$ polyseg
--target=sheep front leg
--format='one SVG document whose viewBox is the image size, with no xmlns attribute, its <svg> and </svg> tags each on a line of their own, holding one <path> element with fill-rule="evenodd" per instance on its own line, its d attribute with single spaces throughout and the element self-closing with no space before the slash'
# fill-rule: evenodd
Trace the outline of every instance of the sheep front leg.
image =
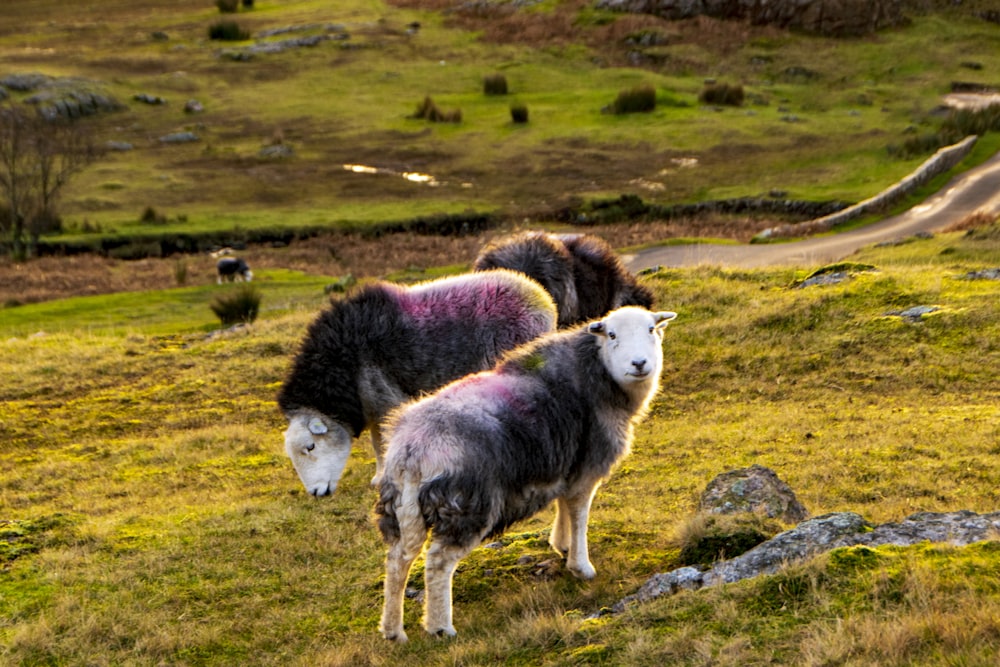
<svg viewBox="0 0 1000 667">
<path fill-rule="evenodd" d="M 570 526 L 570 544 L 567 559 L 567 567 L 576 577 L 587 580 L 592 579 L 596 574 L 596 570 L 590 561 L 587 534 L 590 506 L 600 482 L 598 480 L 589 483 L 584 482 L 577 486 L 572 495 L 568 495 L 563 499 L 569 515 L 567 522 Z"/>
<path fill-rule="evenodd" d="M 425 610 L 423 622 L 424 627 L 429 634 L 436 635 L 453 636 L 457 633 L 453 625 L 452 592 L 454 572 L 459 561 L 471 551 L 472 547 L 447 546 L 433 539 L 425 555 Z"/>
<path fill-rule="evenodd" d="M 370 427 L 371 442 L 375 454 L 376 462 L 376 471 L 370 483 L 372 487 L 377 487 L 384 473 L 384 447 L 378 422 L 373 422 Z"/>
<path fill-rule="evenodd" d="M 556 513 L 549 539 L 550 546 L 559 554 L 564 557 L 568 555 L 571 545 L 571 528 L 570 513 L 565 499 L 560 497 L 556 499 L 555 505 L 556 509 Z"/>
</svg>

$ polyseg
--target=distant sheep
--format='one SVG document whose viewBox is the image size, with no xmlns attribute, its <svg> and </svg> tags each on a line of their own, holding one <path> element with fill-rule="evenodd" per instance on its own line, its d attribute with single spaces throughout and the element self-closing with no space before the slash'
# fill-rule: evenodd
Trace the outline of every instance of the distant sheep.
<svg viewBox="0 0 1000 667">
<path fill-rule="evenodd" d="M 403 625 L 403 600 L 409 569 L 431 533 L 425 559 L 425 629 L 432 634 L 453 635 L 451 594 L 453 573 L 459 561 L 487 537 L 500 534 L 511 524 L 535 514 L 555 499 L 556 516 L 549 541 L 556 551 L 567 556 L 567 568 L 583 580 L 596 576 L 586 545 L 590 504 L 598 486 L 630 448 L 634 425 L 645 413 L 658 388 L 662 364 L 662 330 L 675 314 L 625 306 L 602 319 L 569 331 L 550 334 L 513 352 L 493 370 L 467 376 L 426 397 L 399 408 L 388 420 L 391 432 L 376 511 L 379 529 L 388 546 L 384 606 L 380 629 L 387 639 L 406 641 Z"/>
<path fill-rule="evenodd" d="M 552 299 L 540 285 L 516 272 L 500 270 L 427 281 L 410 287 L 388 283 L 370 284 L 326 310 L 312 324 L 278 396 L 278 404 L 289 422 L 285 435 L 285 448 L 304 486 L 314 496 L 330 495 L 335 489 L 348 459 L 352 440 L 368 427 L 376 457 L 375 483 L 382 474 L 383 464 L 380 422 L 392 408 L 420 394 L 434 390 L 455 379 L 493 366 L 505 352 L 555 329 L 556 314 Z"/>
<path fill-rule="evenodd" d="M 540 282 L 554 298 L 559 313 L 558 326 L 562 328 L 600 317 L 611 310 L 628 304 L 652 309 L 654 301 L 652 291 L 640 283 L 625 267 L 611 246 L 599 237 L 581 234 L 558 235 L 539 232 L 526 232 L 493 242 L 484 248 L 474 262 L 473 269 L 477 271 L 498 268 L 506 268 L 522 272 Z"/>
<path fill-rule="evenodd" d="M 252 272 L 246 262 L 242 258 L 224 257 L 217 262 L 217 283 L 220 284 L 224 281 L 230 282 L 237 281 L 243 281 L 250 282 L 253 276 Z"/>
</svg>

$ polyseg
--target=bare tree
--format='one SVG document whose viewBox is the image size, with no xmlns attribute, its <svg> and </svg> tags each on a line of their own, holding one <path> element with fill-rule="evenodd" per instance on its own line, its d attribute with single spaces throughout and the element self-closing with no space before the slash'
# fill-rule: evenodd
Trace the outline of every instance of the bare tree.
<svg viewBox="0 0 1000 667">
<path fill-rule="evenodd" d="M 58 201 L 64 187 L 73 176 L 97 159 L 100 152 L 94 145 L 92 131 L 83 121 L 47 120 L 30 108 L 10 101 L 0 105 L 0 232 L 8 244 L 11 256 L 17 260 L 26 259 L 42 234 L 59 228 Z"/>
</svg>

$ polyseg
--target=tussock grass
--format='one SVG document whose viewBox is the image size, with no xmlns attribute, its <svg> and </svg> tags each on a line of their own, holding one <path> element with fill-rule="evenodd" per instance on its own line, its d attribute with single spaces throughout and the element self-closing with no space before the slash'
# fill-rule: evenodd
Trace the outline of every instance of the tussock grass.
<svg viewBox="0 0 1000 667">
<path fill-rule="evenodd" d="M 493 548 L 478 548 L 461 564 L 455 582 L 457 638 L 446 642 L 421 635 L 417 602 L 406 602 L 410 644 L 393 647 L 377 637 L 384 549 L 371 522 L 373 457 L 366 436 L 357 442 L 336 495 L 319 501 L 306 495 L 281 449 L 284 424 L 273 399 L 301 336 L 323 302 L 328 278 L 261 273 L 266 305 L 253 328 L 208 337 L 212 325 L 164 304 L 199 293 L 201 313 L 212 291 L 189 288 L 142 294 L 152 312 L 133 320 L 126 311 L 104 313 L 113 324 L 94 326 L 94 312 L 113 301 L 66 300 L 59 319 L 9 324 L 8 314 L 42 315 L 41 304 L 5 310 L 0 330 L 0 511 L 7 548 L 0 552 L 0 646 L 9 664 L 198 664 L 202 665 L 581 664 L 983 664 L 1000 649 L 1000 548 L 992 542 L 961 549 L 944 546 L 841 550 L 771 577 L 657 600 L 612 617 L 586 618 L 637 589 L 648 576 L 682 564 L 677 534 L 692 524 L 699 493 L 717 473 L 758 462 L 776 470 L 813 514 L 850 509 L 880 524 L 917 511 L 995 510 L 998 502 L 1000 315 L 995 282 L 958 279 L 967 271 L 1000 266 L 1000 232 L 990 228 L 864 251 L 853 259 L 877 268 L 838 285 L 793 289 L 807 270 L 736 271 L 711 268 L 667 270 L 645 277 L 661 305 L 681 314 L 667 334 L 663 391 L 638 431 L 632 453 L 596 495 L 590 540 L 598 577 L 590 583 L 574 580 L 546 544 L 552 511 L 518 525 Z M 924 303 L 941 309 L 912 323 L 888 313 Z M 410 585 L 423 585 L 419 564 Z"/>
</svg>

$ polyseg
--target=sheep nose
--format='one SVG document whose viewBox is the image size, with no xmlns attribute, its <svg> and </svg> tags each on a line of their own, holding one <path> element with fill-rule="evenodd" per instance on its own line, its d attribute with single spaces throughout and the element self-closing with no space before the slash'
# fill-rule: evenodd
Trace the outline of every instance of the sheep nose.
<svg viewBox="0 0 1000 667">
<path fill-rule="evenodd" d="M 637 371 L 643 371 L 647 361 L 646 359 L 635 359 L 631 362 Z"/>
</svg>

